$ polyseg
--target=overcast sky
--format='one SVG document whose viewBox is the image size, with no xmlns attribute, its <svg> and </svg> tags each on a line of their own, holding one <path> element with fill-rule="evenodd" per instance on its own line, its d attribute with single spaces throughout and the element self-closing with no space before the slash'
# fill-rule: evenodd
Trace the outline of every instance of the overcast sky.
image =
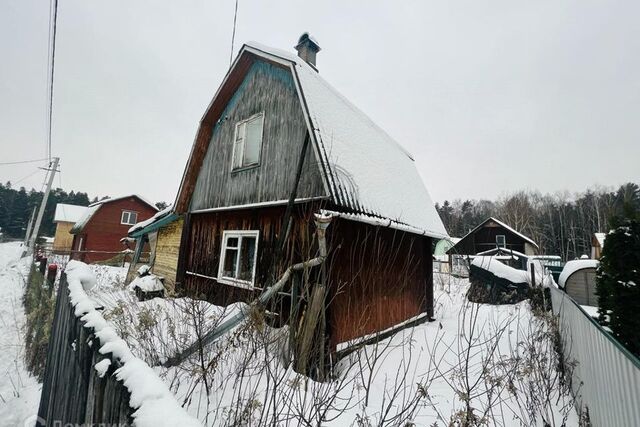
<svg viewBox="0 0 640 427">
<path fill-rule="evenodd" d="M 461 198 L 492 198 L 520 189 L 583 191 L 596 184 L 613 186 L 640 178 L 640 2 L 590 1 L 397 2 L 359 1 L 239 1 L 235 54 L 244 42 L 251 40 L 292 51 L 299 34 L 308 30 L 322 46 L 317 65 L 324 77 L 414 155 L 419 171 L 434 200 Z M 139 193 L 155 201 L 173 201 L 200 118 L 229 66 L 234 1 L 115 1 L 59 0 L 54 106 L 53 154 L 61 157 L 61 175 L 56 185 L 100 196 Z M 49 2 L 44 0 L 0 0 L 0 162 L 46 157 L 46 93 Z M 37 164 L 0 167 L 0 181 L 15 181 L 35 172 Z M 41 171 L 17 184 L 40 188 L 43 176 Z"/>
</svg>

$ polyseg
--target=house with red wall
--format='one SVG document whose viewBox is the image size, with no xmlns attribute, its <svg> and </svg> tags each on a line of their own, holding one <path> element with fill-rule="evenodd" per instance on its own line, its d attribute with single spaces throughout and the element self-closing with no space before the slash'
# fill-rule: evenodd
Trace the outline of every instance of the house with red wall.
<svg viewBox="0 0 640 427">
<path fill-rule="evenodd" d="M 72 251 L 71 259 L 77 259 L 89 263 L 107 260 L 128 248 L 121 240 L 127 236 L 128 230 L 135 224 L 151 217 L 159 211 L 154 205 L 138 195 L 129 195 L 121 197 L 103 200 L 90 205 L 82 217 L 78 220 L 70 231 L 73 236 Z M 136 249 L 132 247 L 128 249 Z"/>
</svg>

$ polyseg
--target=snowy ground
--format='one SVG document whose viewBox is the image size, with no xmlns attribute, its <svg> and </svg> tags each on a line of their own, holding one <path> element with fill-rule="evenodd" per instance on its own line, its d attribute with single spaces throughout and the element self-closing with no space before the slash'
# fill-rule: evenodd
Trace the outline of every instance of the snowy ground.
<svg viewBox="0 0 640 427">
<path fill-rule="evenodd" d="M 41 390 L 41 385 L 26 370 L 24 366 L 24 336 L 25 316 L 22 301 L 22 297 L 29 266 L 28 259 L 19 259 L 23 249 L 18 242 L 0 244 L 0 426 L 23 426 L 23 421 L 37 413 Z"/>
<path fill-rule="evenodd" d="M 315 382 L 291 369 L 287 328 L 271 329 L 258 317 L 234 330 L 210 347 L 176 367 L 167 369 L 157 365 L 238 310 L 238 305 L 226 309 L 190 299 L 157 299 L 140 303 L 124 285 L 125 268 L 90 266 L 99 284 L 87 294 L 105 308 L 103 314 L 127 342 L 133 353 L 149 363 L 175 394 L 179 402 L 206 425 L 259 425 L 272 424 L 293 426 L 302 424 L 344 426 L 395 425 L 443 426 L 460 425 L 467 413 L 478 417 L 471 425 L 514 426 L 543 425 L 543 417 L 551 426 L 578 425 L 571 399 L 559 388 L 552 346 L 544 324 L 533 315 L 527 302 L 498 306 L 468 303 L 465 296 L 469 281 L 435 274 L 436 322 L 422 324 L 355 352 L 337 364 L 334 382 Z M 37 410 L 40 387 L 22 368 L 22 335 L 20 329 L 24 323 L 21 301 L 26 264 L 19 259 L 20 248 L 14 244 L 0 245 L 0 283 L 4 291 L 0 304 L 2 327 L 0 365 L 1 382 L 0 425 L 14 425 Z"/>
<path fill-rule="evenodd" d="M 170 387 L 189 412 L 207 425 L 269 425 L 275 417 L 278 425 L 297 425 L 308 422 L 314 425 L 403 425 L 410 421 L 416 425 L 445 426 L 463 419 L 469 407 L 477 418 L 474 425 L 519 426 L 543 425 L 543 417 L 551 426 L 578 425 L 571 399 L 558 385 L 553 348 L 544 323 L 533 316 L 527 301 L 517 304 L 499 306 L 469 303 L 465 296 L 469 281 L 436 274 L 436 322 L 423 324 L 355 352 L 337 365 L 335 381 L 323 383 L 315 382 L 294 372 L 289 362 L 286 328 L 272 329 L 254 321 L 236 329 L 203 352 L 202 358 L 196 356 L 176 367 L 168 369 L 156 366 L 155 371 Z M 112 287 L 109 281 L 109 274 L 122 275 L 115 270 L 100 270 L 99 286 L 88 293 L 106 307 L 104 312 L 137 356 L 154 366 L 193 341 L 197 335 L 211 329 L 238 306 L 225 309 L 189 299 L 156 299 L 141 303 L 117 279 Z"/>
</svg>

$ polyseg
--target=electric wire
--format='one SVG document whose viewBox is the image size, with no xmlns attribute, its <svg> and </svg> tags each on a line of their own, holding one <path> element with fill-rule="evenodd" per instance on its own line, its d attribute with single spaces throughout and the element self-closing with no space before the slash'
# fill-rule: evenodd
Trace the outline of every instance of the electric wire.
<svg viewBox="0 0 640 427">
<path fill-rule="evenodd" d="M 52 23 L 50 27 L 52 31 L 50 32 L 51 36 L 50 41 L 50 65 L 49 69 L 50 75 L 49 92 L 48 121 L 47 144 L 47 150 L 49 161 L 51 160 L 52 132 L 53 97 L 54 93 L 54 81 L 55 59 L 56 36 L 57 30 L 57 20 L 58 0 L 53 0 L 53 16 Z"/>
<path fill-rule="evenodd" d="M 233 58 L 234 44 L 235 40 L 236 26 L 237 19 L 238 5 L 238 0 L 236 0 L 235 3 L 235 7 L 233 25 L 232 37 L 231 44 L 230 61 L 230 65 L 232 64 Z"/>
<path fill-rule="evenodd" d="M 45 158 L 43 159 L 37 159 L 20 161 L 6 162 L 0 162 L 0 166 L 7 165 L 13 165 L 30 163 L 41 162 L 49 159 Z"/>
</svg>

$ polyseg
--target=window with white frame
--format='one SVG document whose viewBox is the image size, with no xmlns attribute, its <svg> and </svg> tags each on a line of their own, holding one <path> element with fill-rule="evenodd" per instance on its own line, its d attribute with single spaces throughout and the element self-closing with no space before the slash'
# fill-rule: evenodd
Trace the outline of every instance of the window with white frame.
<svg viewBox="0 0 640 427">
<path fill-rule="evenodd" d="M 251 166 L 258 165 L 260 161 L 260 157 L 262 141 L 264 117 L 264 113 L 259 113 L 245 120 L 241 121 L 236 124 L 234 139 L 233 151 L 232 170 L 235 170 Z"/>
<path fill-rule="evenodd" d="M 505 247 L 506 245 L 506 239 L 505 235 L 496 235 L 496 243 L 497 247 Z"/>
<path fill-rule="evenodd" d="M 123 210 L 121 216 L 121 224 L 128 225 L 135 225 L 137 222 L 137 213 L 133 211 L 129 211 Z"/>
<path fill-rule="evenodd" d="M 219 281 L 245 287 L 253 287 L 255 280 L 256 263 L 259 231 L 255 230 L 248 231 L 223 231 L 221 253 L 218 274 Z"/>
</svg>

